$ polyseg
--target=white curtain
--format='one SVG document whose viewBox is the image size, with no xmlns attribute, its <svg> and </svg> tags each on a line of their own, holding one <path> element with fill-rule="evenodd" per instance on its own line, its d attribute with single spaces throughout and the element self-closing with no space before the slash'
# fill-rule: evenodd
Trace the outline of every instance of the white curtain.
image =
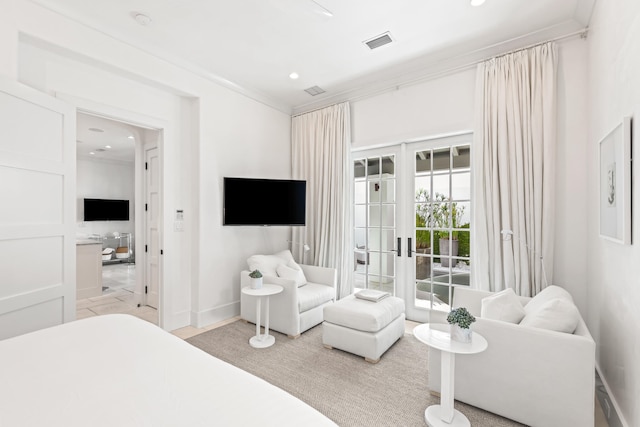
<svg viewBox="0 0 640 427">
<path fill-rule="evenodd" d="M 532 296 L 552 282 L 554 223 L 554 182 L 556 135 L 556 91 L 557 49 L 554 43 L 546 43 L 532 48 L 501 56 L 479 64 L 477 72 L 477 114 L 474 137 L 474 228 L 472 273 L 475 287 L 486 290 L 497 291 L 510 287 L 519 295 Z M 504 240 L 503 229 L 513 232 L 511 240 Z"/>
<path fill-rule="evenodd" d="M 292 236 L 294 253 L 298 255 L 298 259 L 309 264 L 327 267 L 338 268 L 338 283 L 337 298 L 351 294 L 350 263 L 350 220 L 348 199 L 349 187 L 348 151 L 351 137 L 349 103 L 342 103 L 295 117 L 292 121 L 292 178 L 307 181 L 307 194 L 306 227 L 294 227 Z M 311 249 L 304 255 L 300 250 L 306 243 Z"/>
</svg>

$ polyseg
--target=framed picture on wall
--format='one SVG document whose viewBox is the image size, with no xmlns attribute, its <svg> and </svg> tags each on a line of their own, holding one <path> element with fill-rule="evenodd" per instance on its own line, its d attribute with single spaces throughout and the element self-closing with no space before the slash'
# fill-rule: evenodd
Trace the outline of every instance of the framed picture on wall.
<svg viewBox="0 0 640 427">
<path fill-rule="evenodd" d="M 600 164 L 600 237 L 626 245 L 631 244 L 631 171 L 632 167 L 631 160 L 631 117 L 626 117 L 614 129 L 601 140 L 599 146 Z"/>
</svg>

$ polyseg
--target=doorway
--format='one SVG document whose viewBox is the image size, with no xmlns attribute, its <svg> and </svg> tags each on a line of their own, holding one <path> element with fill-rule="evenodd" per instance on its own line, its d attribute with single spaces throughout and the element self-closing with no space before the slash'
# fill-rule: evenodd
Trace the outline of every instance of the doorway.
<svg viewBox="0 0 640 427">
<path fill-rule="evenodd" d="M 124 313 L 134 315 L 155 324 L 160 324 L 159 308 L 160 278 L 157 255 L 152 251 L 159 246 L 149 242 L 159 242 L 159 213 L 161 204 L 160 167 L 159 158 L 161 131 L 142 127 L 119 120 L 79 111 L 77 117 L 77 198 L 78 202 L 77 237 L 84 239 L 93 239 L 100 242 L 102 254 L 101 271 L 101 294 L 82 299 L 78 293 L 77 310 L 77 319 L 105 314 Z M 86 221 L 83 203 L 85 199 L 105 200 L 109 203 L 129 203 L 129 218 L 103 221 Z M 149 152 L 155 153 L 152 161 L 153 167 L 149 169 Z"/>
<path fill-rule="evenodd" d="M 352 151 L 353 195 L 353 238 L 354 244 L 353 273 L 355 289 L 374 289 L 388 292 L 405 300 L 407 319 L 428 322 L 430 310 L 449 311 L 454 291 L 458 286 L 469 286 L 472 257 L 470 251 L 472 202 L 471 193 L 471 133 L 466 133 L 380 148 Z"/>
</svg>

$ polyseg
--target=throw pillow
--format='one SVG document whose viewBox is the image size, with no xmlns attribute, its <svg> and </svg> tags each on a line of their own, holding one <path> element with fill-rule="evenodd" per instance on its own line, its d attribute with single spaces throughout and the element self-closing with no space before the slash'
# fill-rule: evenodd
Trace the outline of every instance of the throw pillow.
<svg viewBox="0 0 640 427">
<path fill-rule="evenodd" d="M 561 298 L 573 303 L 573 300 L 569 292 L 564 289 L 556 285 L 552 285 L 547 287 L 535 296 L 525 305 L 524 309 L 527 314 L 538 311 L 541 307 L 549 301 L 557 298 Z"/>
<path fill-rule="evenodd" d="M 278 277 L 286 279 L 294 280 L 298 287 L 305 285 L 307 282 L 305 275 L 301 269 L 293 268 L 283 264 L 279 264 L 276 270 Z"/>
<path fill-rule="evenodd" d="M 573 333 L 577 327 L 580 316 L 578 309 L 573 303 L 564 298 L 555 298 L 545 303 L 535 311 L 528 312 L 519 324 L 523 326 L 533 327 L 556 331 L 560 332 Z"/>
<path fill-rule="evenodd" d="M 481 300 L 481 318 L 503 321 L 516 324 L 520 322 L 526 314 L 524 308 L 512 288 L 508 288 Z"/>
<path fill-rule="evenodd" d="M 247 261 L 249 271 L 258 270 L 264 275 L 273 276 L 277 276 L 276 268 L 281 264 L 287 264 L 288 262 L 293 260 L 293 256 L 289 250 L 285 250 L 272 255 L 254 255 L 248 258 Z"/>
</svg>

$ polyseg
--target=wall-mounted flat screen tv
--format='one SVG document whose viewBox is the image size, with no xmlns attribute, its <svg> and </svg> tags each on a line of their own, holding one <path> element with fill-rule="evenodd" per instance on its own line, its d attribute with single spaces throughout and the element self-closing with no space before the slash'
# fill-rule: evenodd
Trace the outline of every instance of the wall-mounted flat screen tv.
<svg viewBox="0 0 640 427">
<path fill-rule="evenodd" d="M 129 200 L 99 199 L 84 198 L 84 221 L 129 221 Z"/>
<path fill-rule="evenodd" d="M 223 225 L 283 226 L 305 226 L 306 200 L 306 181 L 224 177 L 224 198 Z"/>
</svg>

